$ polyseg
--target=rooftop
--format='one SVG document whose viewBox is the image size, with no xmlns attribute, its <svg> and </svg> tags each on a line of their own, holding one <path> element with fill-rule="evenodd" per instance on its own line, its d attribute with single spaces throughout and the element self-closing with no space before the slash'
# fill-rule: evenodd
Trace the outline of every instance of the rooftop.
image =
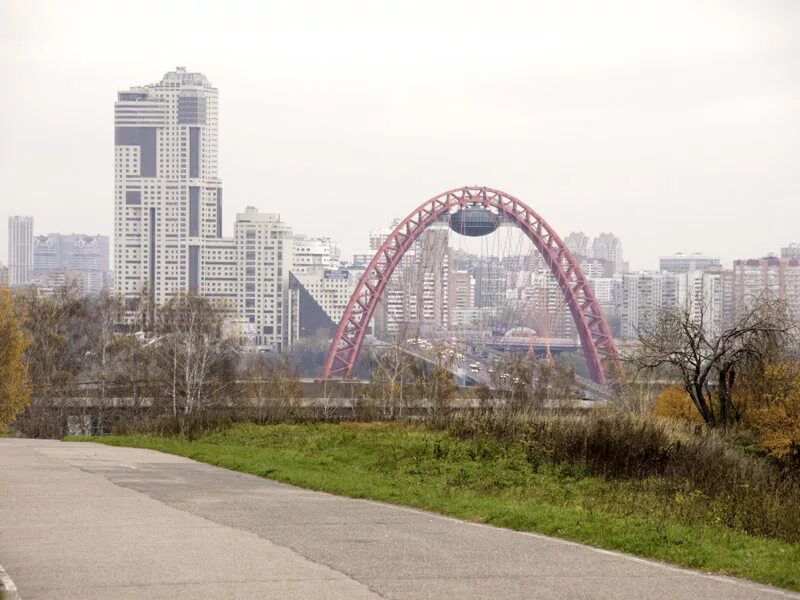
<svg viewBox="0 0 800 600">
<path fill-rule="evenodd" d="M 198 72 L 187 72 L 185 67 L 178 66 L 174 71 L 167 72 L 163 77 L 161 83 L 179 83 L 187 85 L 210 86 L 210 83 L 206 77 L 206 76 Z"/>
</svg>

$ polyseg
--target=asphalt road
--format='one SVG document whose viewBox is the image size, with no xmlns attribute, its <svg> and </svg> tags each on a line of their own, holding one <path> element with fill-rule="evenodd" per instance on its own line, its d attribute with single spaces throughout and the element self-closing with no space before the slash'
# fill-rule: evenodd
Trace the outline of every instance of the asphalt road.
<svg viewBox="0 0 800 600">
<path fill-rule="evenodd" d="M 560 540 L 464 522 L 419 511 L 313 492 L 147 450 L 115 448 L 96 444 L 30 440 L 0 439 L 0 562 L 16 584 L 22 600 L 50 599 L 228 598 L 245 599 L 488 599 L 688 599 L 719 600 L 800 598 L 787 592 L 736 580 L 705 575 Z"/>
</svg>

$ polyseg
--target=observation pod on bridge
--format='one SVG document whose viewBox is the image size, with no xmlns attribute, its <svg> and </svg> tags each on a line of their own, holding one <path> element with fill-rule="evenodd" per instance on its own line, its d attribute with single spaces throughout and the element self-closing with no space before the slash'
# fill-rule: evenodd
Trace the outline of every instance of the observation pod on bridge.
<svg viewBox="0 0 800 600">
<path fill-rule="evenodd" d="M 605 366 L 615 370 L 618 366 L 618 355 L 608 326 L 591 286 L 562 240 L 539 215 L 519 199 L 496 189 L 470 186 L 447 191 L 423 203 L 397 225 L 378 250 L 359 281 L 346 307 L 327 355 L 322 374 L 323 378 L 351 376 L 374 312 L 391 277 L 406 252 L 430 225 L 446 220 L 455 232 L 472 237 L 491 234 L 502 223 L 513 223 L 527 236 L 541 255 L 563 294 L 577 330 L 588 371 L 593 381 L 605 386 L 615 377 L 607 375 Z"/>
<path fill-rule="evenodd" d="M 488 235 L 496 231 L 501 222 L 501 218 L 486 208 L 472 206 L 458 209 L 456 212 L 449 214 L 449 224 L 451 229 L 458 234 L 470 237 L 476 237 Z"/>
</svg>

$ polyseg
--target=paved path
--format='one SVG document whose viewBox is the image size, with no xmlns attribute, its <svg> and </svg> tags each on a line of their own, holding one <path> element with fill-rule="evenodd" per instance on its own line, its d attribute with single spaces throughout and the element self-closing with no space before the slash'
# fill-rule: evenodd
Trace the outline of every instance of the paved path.
<svg viewBox="0 0 800 600">
<path fill-rule="evenodd" d="M 0 562 L 17 585 L 22 600 L 81 598 L 122 600 L 143 598 L 330 599 L 576 599 L 777 599 L 800 596 L 736 580 L 709 576 L 550 538 L 462 522 L 418 511 L 312 492 L 152 451 L 53 441 L 0 439 Z"/>
</svg>

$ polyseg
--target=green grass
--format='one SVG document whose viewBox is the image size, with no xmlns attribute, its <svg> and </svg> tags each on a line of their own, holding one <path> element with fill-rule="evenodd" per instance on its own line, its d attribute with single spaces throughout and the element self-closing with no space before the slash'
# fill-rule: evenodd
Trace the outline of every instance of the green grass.
<svg viewBox="0 0 800 600">
<path fill-rule="evenodd" d="M 401 424 L 374 424 L 256 425 L 242 424 L 192 440 L 182 438 L 138 435 L 67 439 L 154 449 L 308 488 L 358 498 L 368 498 L 524 531 L 533 531 L 721 574 L 727 574 L 800 591 L 800 545 L 732 530 L 714 516 L 715 503 L 701 494 L 660 493 L 658 480 L 603 479 L 571 465 L 540 464 L 533 468 L 522 446 L 503 444 L 486 437 L 464 442 L 446 433 Z"/>
</svg>

